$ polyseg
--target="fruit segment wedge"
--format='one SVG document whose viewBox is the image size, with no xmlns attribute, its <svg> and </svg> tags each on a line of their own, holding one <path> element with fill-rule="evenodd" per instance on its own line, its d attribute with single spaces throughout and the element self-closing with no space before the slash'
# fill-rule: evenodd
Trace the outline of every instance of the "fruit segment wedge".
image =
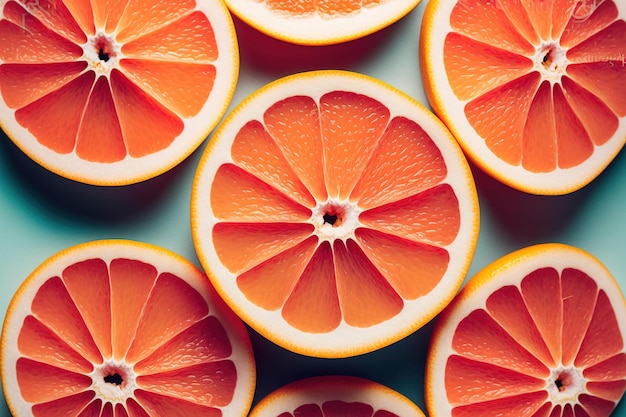
<svg viewBox="0 0 626 417">
<path fill-rule="evenodd" d="M 47 0 L 5 0 L 0 3 L 0 126 L 19 148 L 39 164 L 58 174 L 74 180 L 97 185 L 125 185 L 145 180 L 161 174 L 179 163 L 204 141 L 228 107 L 237 81 L 239 64 L 236 36 L 229 12 L 221 1 L 187 1 L 174 3 L 117 1 L 113 2 L 83 1 L 60 2 Z"/>
<path fill-rule="evenodd" d="M 578 190 L 593 181 L 611 162 L 626 143 L 626 90 L 623 80 L 626 75 L 626 36 L 625 3 L 615 0 L 495 1 L 431 0 L 425 10 L 420 39 L 420 58 L 422 78 L 429 101 L 435 112 L 451 130 L 470 159 L 478 166 L 498 180 L 521 191 L 536 194 L 565 194 Z"/>
<path fill-rule="evenodd" d="M 227 303 L 256 330 L 274 342 L 293 351 L 315 356 L 340 357 L 371 351 L 400 339 L 424 324 L 446 304 L 461 283 L 476 243 L 478 217 L 475 187 L 465 159 L 449 133 L 430 112 L 400 92 L 370 77 L 343 71 L 316 71 L 284 78 L 261 88 L 230 114 L 205 151 L 197 171 L 192 194 L 192 232 L 197 253 L 211 280 Z"/>
<path fill-rule="evenodd" d="M 437 319 L 427 360 L 426 377 L 426 401 L 430 416 L 495 416 L 512 409 L 520 417 L 551 416 L 608 416 L 626 391 L 626 301 L 617 283 L 606 268 L 595 258 L 580 249 L 561 244 L 544 244 L 525 248 L 509 254 L 486 267 L 470 280 L 459 294 Z"/>
<path fill-rule="evenodd" d="M 223 303 L 202 273 L 187 261 L 163 249 L 138 242 L 110 240 L 89 242 L 66 249 L 43 263 L 25 280 L 10 303 L 2 332 L 1 368 L 3 389 L 12 414 L 51 417 L 66 413 L 73 415 L 106 415 L 114 410 L 115 415 L 200 415 L 242 417 L 248 414 L 255 387 L 255 365 L 249 337 L 241 321 Z"/>
</svg>

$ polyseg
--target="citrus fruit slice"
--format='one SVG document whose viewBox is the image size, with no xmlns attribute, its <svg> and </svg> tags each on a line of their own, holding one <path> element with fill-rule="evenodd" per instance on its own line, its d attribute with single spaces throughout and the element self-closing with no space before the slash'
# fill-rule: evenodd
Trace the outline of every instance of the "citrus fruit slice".
<svg viewBox="0 0 626 417">
<path fill-rule="evenodd" d="M 358 377 L 334 376 L 326 376 L 310 377 L 292 382 L 279 388 L 272 392 L 255 405 L 251 412 L 249 417 L 339 417 L 343 416 L 360 417 L 425 417 L 420 408 L 400 393 L 379 383 Z"/>
<path fill-rule="evenodd" d="M 137 242 L 108 240 L 85 243 L 66 249 L 41 264 L 22 284 L 10 302 L 3 327 L 1 346 L 1 366 L 3 390 L 12 415 L 46 417 L 61 416 L 202 416 L 246 417 L 252 402 L 256 380 L 254 358 L 246 328 L 238 317 L 217 296 L 205 275 L 189 262 L 167 250 Z"/>
<path fill-rule="evenodd" d="M 595 257 L 577 248 L 560 244 L 542 244 L 521 249 L 503 257 L 476 274 L 437 319 L 429 348 L 426 369 L 426 407 L 431 417 L 489 417 L 507 415 L 522 417 L 608 417 L 626 390 L 626 302 L 617 283 L 606 268 Z"/>
<path fill-rule="evenodd" d="M 371 351 L 395 342 L 425 324 L 451 300 L 462 282 L 472 258 L 478 234 L 479 213 L 475 185 L 465 157 L 447 128 L 421 104 L 377 79 L 352 72 L 331 70 L 300 73 L 274 81 L 251 95 L 230 113 L 212 138 L 201 159 L 193 185 L 191 205 L 192 234 L 198 256 L 218 292 L 240 317 L 266 338 L 287 349 L 310 356 L 343 357 Z"/>
<path fill-rule="evenodd" d="M 221 0 L 162 2 L 152 0 L 107 2 L 103 0 L 65 2 L 49 0 L 1 0 L 0 8 L 0 126 L 20 149 L 39 164 L 62 176 L 82 182 L 100 185 L 120 185 L 138 182 L 157 176 L 178 164 L 199 146 L 222 117 L 230 103 L 238 77 L 239 61 L 237 41 L 231 16 Z"/>
<path fill-rule="evenodd" d="M 565 194 L 580 189 L 598 176 L 622 149 L 626 140 L 626 45 L 626 3 L 622 1 L 574 0 L 432 0 L 426 7 L 420 36 L 420 59 L 425 90 L 435 112 L 457 137 L 469 159 L 498 180 L 516 189 L 535 194 Z"/>
<path fill-rule="evenodd" d="M 244 22 L 262 33 L 285 42 L 304 45 L 331 45 L 361 38 L 378 31 L 396 22 L 413 10 L 422 0 L 324 0 L 320 1 L 304 0 L 225 0 L 230 10 Z"/>
</svg>

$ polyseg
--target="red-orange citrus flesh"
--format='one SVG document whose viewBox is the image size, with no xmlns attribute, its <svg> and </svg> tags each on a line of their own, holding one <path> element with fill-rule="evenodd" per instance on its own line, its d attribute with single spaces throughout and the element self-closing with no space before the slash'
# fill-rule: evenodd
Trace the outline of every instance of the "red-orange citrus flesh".
<svg viewBox="0 0 626 417">
<path fill-rule="evenodd" d="M 191 203 L 193 239 L 200 259 L 219 293 L 241 317 L 264 336 L 286 348 L 308 355 L 338 357 L 358 354 L 390 344 L 422 326 L 448 303 L 460 286 L 473 255 L 478 232 L 478 210 L 475 186 L 467 162 L 452 136 L 432 113 L 399 91 L 371 77 L 344 71 L 313 71 L 283 78 L 266 86 L 241 103 L 221 125 L 203 155 L 195 179 Z"/>
<path fill-rule="evenodd" d="M 283 386 L 272 392 L 260 401 L 252 410 L 249 417 L 392 417 L 424 417 L 422 410 L 402 394 L 383 385 L 366 379 L 348 376 L 332 376 L 311 377 L 295 381 Z"/>
<path fill-rule="evenodd" d="M 205 275 L 189 262 L 164 249 L 137 242 L 112 240 L 85 243 L 66 249 L 41 264 L 22 284 L 11 301 L 3 327 L 0 353 L 3 390 L 12 415 L 18 417 L 97 416 L 105 417 L 186 416 L 245 417 L 251 405 L 255 387 L 255 365 L 250 340 L 243 324 L 215 293 Z"/>
<path fill-rule="evenodd" d="M 431 417 L 493 417 L 507 415 L 522 417 L 608 417 L 626 391 L 626 301 L 617 283 L 606 268 L 595 258 L 580 249 L 560 244 L 543 244 L 522 249 L 506 256 L 488 266 L 471 279 L 455 299 L 437 319 L 428 356 L 426 378 L 426 404 Z"/>
<path fill-rule="evenodd" d="M 578 190 L 595 179 L 610 163 L 626 142 L 626 2 L 619 0 L 451 0 L 433 0 L 427 5 L 421 30 L 420 49 L 422 76 L 428 97 L 434 109 L 455 135 L 468 155 L 476 164 L 499 180 L 522 191 L 538 194 L 563 194 Z"/>
<path fill-rule="evenodd" d="M 119 0 L 112 3 L 101 0 L 63 2 L 50 0 L 0 0 L 0 126 L 19 148 L 41 165 L 60 175 L 79 181 L 101 185 L 118 185 L 139 182 L 162 173 L 179 163 L 201 144 L 222 116 L 230 102 L 238 76 L 239 61 L 234 27 L 226 6 L 219 0 L 190 0 L 171 2 Z"/>
</svg>

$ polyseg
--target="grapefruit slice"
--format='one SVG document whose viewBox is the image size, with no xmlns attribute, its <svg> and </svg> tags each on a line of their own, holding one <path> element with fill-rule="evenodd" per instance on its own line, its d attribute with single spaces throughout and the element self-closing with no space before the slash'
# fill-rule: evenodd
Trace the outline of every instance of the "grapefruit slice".
<svg viewBox="0 0 626 417">
<path fill-rule="evenodd" d="M 543 244 L 522 249 L 507 255 L 485 268 L 469 281 L 456 298 L 437 319 L 428 353 L 426 373 L 426 402 L 428 414 L 433 417 L 489 417 L 505 415 L 524 417 L 609 416 L 626 389 L 626 301 L 617 283 L 606 268 L 593 256 L 577 248 L 560 244 Z"/>
<path fill-rule="evenodd" d="M 272 392 L 260 401 L 252 410 L 249 417 L 340 417 L 344 416 L 359 417 L 425 417 L 420 408 L 403 395 L 381 384 L 366 379 L 349 376 L 333 376 L 310 377 L 289 383 Z"/>
<path fill-rule="evenodd" d="M 418 102 L 378 80 L 357 73 L 331 70 L 307 72 L 282 78 L 258 90 L 232 111 L 215 133 L 201 159 L 193 185 L 191 205 L 192 234 L 198 256 L 218 292 L 240 317 L 266 338 L 290 350 L 311 356 L 344 357 L 371 351 L 395 342 L 425 324 L 451 300 L 462 282 L 472 258 L 478 234 L 479 213 L 475 185 L 464 155 L 444 125 Z"/>
<path fill-rule="evenodd" d="M 566 0 L 493 0 L 483 1 L 461 0 L 432 0 L 426 7 L 420 36 L 420 59 L 425 90 L 435 112 L 456 136 L 469 158 L 485 171 L 509 186 L 533 194 L 566 194 L 580 189 L 595 179 L 610 163 L 626 143 L 626 5 L 624 1 Z"/>
<path fill-rule="evenodd" d="M 48 0 L 0 0 L 0 126 L 20 149 L 39 164 L 60 175 L 81 182 L 100 185 L 121 185 L 139 182 L 161 174 L 179 163 L 201 144 L 226 111 L 232 97 L 238 77 L 239 64 L 238 47 L 233 23 L 227 8 L 221 1 L 180 1 L 172 3 L 153 1 L 116 1 L 64 2 Z"/>
<path fill-rule="evenodd" d="M 331 0 L 314 1 L 310 0 L 226 0 L 229 9 L 244 22 L 264 34 L 283 41 L 303 45 L 331 45 L 361 38 L 378 31 L 396 22 L 413 10 L 422 0 Z"/>
<path fill-rule="evenodd" d="M 65 415 L 122 416 L 209 416 L 245 417 L 251 407 L 255 386 L 255 365 L 250 340 L 243 324 L 215 293 L 205 275 L 189 262 L 166 250 L 143 243 L 119 240 L 88 242 L 66 249 L 42 263 L 22 284 L 9 304 L 3 328 L 0 353 L 3 390 L 12 415 L 46 417 Z"/>
</svg>

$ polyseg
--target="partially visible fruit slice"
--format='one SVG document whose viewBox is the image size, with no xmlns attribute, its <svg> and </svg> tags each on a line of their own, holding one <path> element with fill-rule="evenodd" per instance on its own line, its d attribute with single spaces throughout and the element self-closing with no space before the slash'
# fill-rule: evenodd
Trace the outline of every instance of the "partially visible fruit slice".
<svg viewBox="0 0 626 417">
<path fill-rule="evenodd" d="M 458 139 L 470 159 L 495 178 L 517 189 L 534 194 L 564 194 L 578 190 L 595 179 L 610 163 L 626 142 L 626 2 L 610 0 L 486 0 L 431 0 L 426 8 L 421 29 L 420 60 L 426 93 L 433 108 Z"/>
<path fill-rule="evenodd" d="M 142 416 L 200 416 L 245 417 L 252 403 L 256 379 L 254 358 L 249 337 L 243 324 L 216 294 L 205 275 L 188 261 L 166 250 L 139 242 L 110 240 L 85 243 L 64 250 L 41 264 L 22 284 L 9 304 L 3 328 L 0 354 L 3 390 L 12 415 L 46 417 L 63 415 Z"/>
<path fill-rule="evenodd" d="M 424 417 L 422 410 L 416 405 L 403 395 L 381 384 L 361 378 L 348 376 L 323 376 L 308 378 L 292 382 L 277 389 L 261 400 L 252 410 L 249 417 L 340 417 L 344 416 L 357 417 Z"/>
<path fill-rule="evenodd" d="M 609 416 L 626 389 L 626 301 L 617 283 L 607 269 L 595 258 L 580 249 L 560 244 L 543 244 L 515 251 L 486 267 L 470 280 L 456 298 L 437 319 L 428 354 L 426 374 L 426 404 L 430 417 L 492 417 L 506 415 L 521 417 L 604 417 Z"/>
<path fill-rule="evenodd" d="M 315 1 L 307 0 L 226 0 L 227 5 L 235 15 L 248 24 L 266 35 L 291 43 L 306 45 L 329 45 L 358 39 L 378 31 L 398 21 L 414 9 L 422 0 L 366 0 L 362 1 L 352 0 Z"/>
<path fill-rule="evenodd" d="M 46 0 L 0 0 L 0 126 L 18 147 L 39 164 L 58 174 L 77 181 L 101 185 L 120 185 L 138 182 L 159 175 L 178 164 L 199 146 L 222 117 L 230 103 L 238 77 L 239 61 L 237 40 L 232 19 L 222 0 L 189 0 L 172 2 L 118 0 L 113 4 L 104 0 L 69 2 Z"/>
<path fill-rule="evenodd" d="M 343 357 L 367 352 L 393 343 L 419 328 L 445 307 L 460 287 L 473 256 L 478 233 L 479 213 L 475 186 L 469 167 L 457 143 L 440 121 L 416 101 L 397 90 L 371 77 L 345 71 L 314 71 L 286 77 L 265 86 L 241 103 L 217 130 L 200 161 L 192 191 L 191 210 L 192 234 L 199 258 L 222 298 L 252 327 L 267 338 L 292 351 L 312 356 Z"/>
</svg>

